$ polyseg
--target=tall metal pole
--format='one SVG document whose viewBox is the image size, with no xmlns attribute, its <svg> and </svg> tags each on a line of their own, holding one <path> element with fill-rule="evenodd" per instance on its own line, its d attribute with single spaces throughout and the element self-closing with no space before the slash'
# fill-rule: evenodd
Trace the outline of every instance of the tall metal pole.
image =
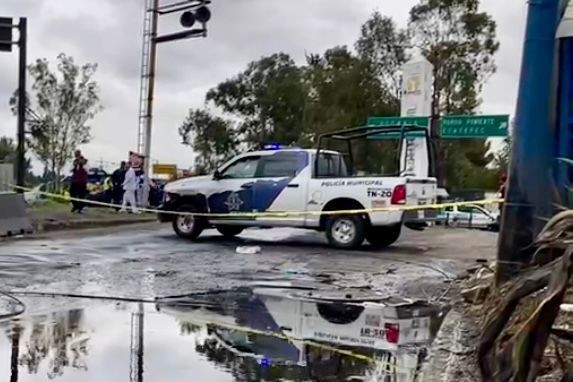
<svg viewBox="0 0 573 382">
<path fill-rule="evenodd" d="M 14 323 L 12 328 L 11 335 L 11 366 L 10 364 L 11 371 L 10 378 L 10 382 L 18 382 L 18 369 L 19 365 L 18 363 L 19 357 L 20 335 L 22 329 L 18 323 Z"/>
<path fill-rule="evenodd" d="M 138 382 L 143 382 L 143 364 L 144 358 L 143 360 L 144 348 L 144 314 L 143 303 L 139 303 L 138 308 L 138 327 L 137 340 L 138 344 L 137 355 L 137 364 L 138 368 L 137 379 Z"/>
<path fill-rule="evenodd" d="M 504 206 L 502 227 L 499 239 L 497 282 L 502 282 L 508 279 L 519 270 L 520 266 L 529 262 L 533 254 L 532 242 L 553 212 L 553 186 L 552 169 L 555 165 L 556 129 L 556 96 L 555 69 L 557 61 L 555 34 L 560 16 L 561 0 L 538 0 L 529 2 L 528 13 L 515 125 L 513 134 L 512 151 L 509 172 L 509 183 Z"/>
<path fill-rule="evenodd" d="M 19 77 L 18 100 L 18 119 L 17 142 L 17 185 L 23 187 L 25 182 L 25 130 L 26 108 L 26 77 L 27 55 L 27 18 L 21 18 L 18 27 L 20 36 L 18 44 L 19 46 Z"/>
<path fill-rule="evenodd" d="M 159 0 L 154 0 L 153 5 L 151 10 L 152 14 L 151 34 L 151 43 L 149 61 L 149 81 L 147 98 L 146 100 L 147 104 L 146 108 L 147 112 L 146 120 L 145 139 L 144 153 L 146 166 L 145 170 L 148 175 L 151 168 L 151 148 L 152 126 L 154 90 L 156 71 L 157 45 L 156 39 L 158 32 L 158 21 L 159 15 L 158 11 L 159 5 Z"/>
<path fill-rule="evenodd" d="M 143 382 L 144 350 L 144 314 L 143 303 L 138 303 L 138 311 L 131 314 L 131 324 L 130 353 L 130 382 Z"/>
</svg>

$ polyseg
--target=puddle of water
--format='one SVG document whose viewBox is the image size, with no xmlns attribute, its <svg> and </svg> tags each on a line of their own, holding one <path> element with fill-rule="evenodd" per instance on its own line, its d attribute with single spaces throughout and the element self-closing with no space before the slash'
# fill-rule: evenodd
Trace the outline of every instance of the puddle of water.
<svg viewBox="0 0 573 382">
<path fill-rule="evenodd" d="M 192 381 L 259 381 L 263 380 L 300 381 L 421 381 L 429 347 L 441 324 L 444 311 L 438 307 L 399 299 L 382 300 L 364 295 L 349 304 L 331 293 L 326 296 L 302 290 L 257 287 L 162 300 L 156 304 L 92 304 L 87 307 L 22 317 L 0 323 L 0 375 L 10 376 L 10 381 Z"/>
</svg>

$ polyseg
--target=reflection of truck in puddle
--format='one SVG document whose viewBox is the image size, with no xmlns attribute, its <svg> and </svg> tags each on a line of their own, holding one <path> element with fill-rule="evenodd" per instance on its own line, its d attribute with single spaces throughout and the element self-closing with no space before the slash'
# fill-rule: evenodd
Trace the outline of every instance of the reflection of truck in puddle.
<svg viewBox="0 0 573 382">
<path fill-rule="evenodd" d="M 169 312 L 184 322 L 204 323 L 207 327 L 212 346 L 219 346 L 238 357 L 250 357 L 262 367 L 274 366 L 297 367 L 304 368 L 312 379 L 322 380 L 333 375 L 361 379 L 366 375 L 383 377 L 385 381 L 411 381 L 420 380 L 420 370 L 430 344 L 441 323 L 443 310 L 425 303 L 414 303 L 401 299 L 380 299 L 369 297 L 354 299 L 350 303 L 325 296 L 315 297 L 316 291 L 269 288 L 256 288 L 251 291 L 219 293 L 201 300 L 207 303 L 205 307 L 193 297 L 192 307 L 184 300 L 164 302 L 158 305 L 158 309 Z"/>
</svg>

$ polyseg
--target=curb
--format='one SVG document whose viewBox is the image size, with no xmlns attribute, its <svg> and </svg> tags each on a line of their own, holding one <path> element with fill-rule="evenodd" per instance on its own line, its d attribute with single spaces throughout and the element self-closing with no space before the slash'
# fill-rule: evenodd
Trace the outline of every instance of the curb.
<svg viewBox="0 0 573 382">
<path fill-rule="evenodd" d="M 429 363 L 425 367 L 427 371 L 424 375 L 428 382 L 450 382 L 473 381 L 475 375 L 479 375 L 475 361 L 476 348 L 480 333 L 479 326 L 475 321 L 475 317 L 469 316 L 464 310 L 462 304 L 455 304 L 445 318 L 439 331 L 431 347 L 431 358 Z"/>
<path fill-rule="evenodd" d="M 101 227 L 109 227 L 142 223 L 148 223 L 157 221 L 156 217 L 151 217 L 147 218 L 129 219 L 130 218 L 107 220 L 83 220 L 61 221 L 33 221 L 32 223 L 35 233 L 50 232 L 65 230 L 76 230 Z"/>
</svg>

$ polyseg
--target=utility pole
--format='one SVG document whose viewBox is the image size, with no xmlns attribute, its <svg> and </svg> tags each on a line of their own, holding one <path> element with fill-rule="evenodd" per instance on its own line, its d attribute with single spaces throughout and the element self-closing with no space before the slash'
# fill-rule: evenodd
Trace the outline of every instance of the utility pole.
<svg viewBox="0 0 573 382">
<path fill-rule="evenodd" d="M 144 312 L 143 303 L 139 303 L 137 312 L 133 312 L 131 315 L 131 320 L 130 359 L 130 382 L 143 382 L 144 350 Z"/>
<path fill-rule="evenodd" d="M 554 211 L 553 201 L 554 183 L 552 175 L 556 157 L 556 140 L 555 125 L 556 103 L 555 68 L 557 54 L 555 37 L 561 11 L 561 0 L 539 0 L 529 2 L 516 116 L 512 144 L 512 152 L 509 168 L 508 187 L 502 213 L 502 224 L 498 244 L 498 269 L 496 275 L 497 282 L 501 283 L 508 280 L 519 271 L 520 267 L 529 263 L 534 253 L 533 241 Z"/>
<path fill-rule="evenodd" d="M 11 371 L 10 378 L 10 382 L 18 382 L 19 369 L 18 359 L 19 361 L 19 355 L 20 337 L 22 330 L 18 322 L 13 322 L 10 335 L 11 341 L 11 360 L 10 365 Z"/>
<path fill-rule="evenodd" d="M 17 45 L 19 49 L 18 91 L 17 134 L 17 144 L 16 177 L 18 186 L 24 186 L 25 176 L 25 130 L 26 108 L 26 73 L 27 59 L 26 55 L 27 51 L 27 18 L 20 18 L 19 23 L 14 26 L 12 18 L 0 17 L 0 52 L 12 52 L 12 45 Z M 13 41 L 13 28 L 17 28 L 19 32 L 19 41 Z M 19 192 L 24 192 L 20 188 Z"/>
<path fill-rule="evenodd" d="M 153 116 L 153 108 L 155 85 L 157 53 L 157 45 L 161 43 L 196 37 L 207 37 L 207 23 L 212 16 L 207 6 L 212 1 L 208 0 L 186 0 L 160 6 L 159 0 L 147 0 L 144 22 L 144 28 L 141 75 L 140 102 L 138 140 L 138 153 L 143 154 L 148 174 L 151 169 L 151 152 Z M 181 11 L 180 23 L 185 28 L 192 28 L 197 21 L 202 27 L 162 36 L 158 35 L 159 16 Z"/>
<path fill-rule="evenodd" d="M 17 185 L 23 188 L 25 181 L 25 174 L 26 170 L 25 161 L 25 131 L 26 109 L 26 77 L 27 55 L 27 18 L 20 18 L 18 26 L 20 36 L 18 41 L 19 51 L 19 73 L 18 102 L 18 118 L 17 141 Z M 24 192 L 21 188 L 19 191 Z"/>
<path fill-rule="evenodd" d="M 158 12 L 159 4 L 159 0 L 153 0 L 151 20 L 151 43 L 149 55 L 149 71 L 147 99 L 147 103 L 146 108 L 147 112 L 146 117 L 144 154 L 146 167 L 146 172 L 148 172 L 151 167 L 151 142 L 152 128 L 153 106 L 156 69 L 157 49 L 157 44 L 156 40 L 158 31 L 158 20 L 159 16 Z"/>
</svg>

